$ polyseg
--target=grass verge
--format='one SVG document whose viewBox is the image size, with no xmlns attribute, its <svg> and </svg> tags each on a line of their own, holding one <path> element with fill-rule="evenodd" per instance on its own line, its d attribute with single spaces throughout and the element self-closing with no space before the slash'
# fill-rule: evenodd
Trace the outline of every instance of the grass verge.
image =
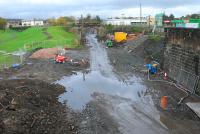
<svg viewBox="0 0 200 134">
<path fill-rule="evenodd" d="M 20 49 L 24 48 L 24 44 L 28 44 L 32 47 L 31 48 L 35 49 L 34 45 L 36 45 L 36 47 L 41 47 L 45 46 L 46 48 L 60 46 L 64 46 L 70 48 L 74 48 L 79 47 L 78 36 L 72 33 L 66 31 L 64 27 L 53 26 L 49 26 L 46 31 L 51 38 L 48 38 L 46 33 L 44 32 L 43 27 L 32 27 L 25 30 L 21 32 L 19 32 L 12 30 L 0 31 L 0 50 L 2 50 L 8 52 L 12 52 L 17 51 Z"/>
</svg>

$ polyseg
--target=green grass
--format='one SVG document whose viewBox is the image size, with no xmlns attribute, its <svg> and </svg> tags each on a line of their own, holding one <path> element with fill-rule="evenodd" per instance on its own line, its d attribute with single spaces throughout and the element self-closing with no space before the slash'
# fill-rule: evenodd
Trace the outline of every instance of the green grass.
<svg viewBox="0 0 200 134">
<path fill-rule="evenodd" d="M 49 27 L 47 30 L 47 31 L 52 37 L 51 41 L 52 40 L 59 40 L 58 45 L 64 46 L 70 48 L 74 48 L 79 46 L 77 46 L 78 44 L 75 45 L 74 42 L 75 39 L 79 39 L 78 38 L 75 34 L 68 32 L 67 33 L 64 27 L 55 26 L 53 27 Z M 52 46 L 52 43 L 49 43 L 50 46 Z M 54 42 L 53 43 L 54 45 Z"/>
<path fill-rule="evenodd" d="M 132 32 L 141 32 L 145 29 L 144 28 L 137 26 L 139 27 L 135 27 L 135 26 L 131 28 Z"/>
<path fill-rule="evenodd" d="M 30 28 L 22 32 L 17 32 L 10 30 L 3 32 L 1 32 L 0 37 L 0 50 L 2 50 L 8 52 L 18 51 L 19 49 L 23 48 L 23 47 L 26 42 L 35 41 L 35 40 L 39 41 L 44 40 L 46 36 L 42 33 L 42 28 L 38 28 L 34 27 L 36 28 Z"/>
<path fill-rule="evenodd" d="M 67 39 L 73 40 L 75 37 L 76 36 L 72 33 L 66 32 L 64 27 L 55 26 L 53 27 L 49 27 L 47 30 L 47 31 L 51 36 L 52 34 L 52 39 L 60 40 Z"/>
<path fill-rule="evenodd" d="M 34 44 L 35 45 L 36 44 L 37 47 L 39 47 L 41 43 L 41 47 L 45 46 L 46 48 L 58 46 L 63 46 L 67 47 L 72 48 L 78 47 L 78 45 L 74 45 L 74 40 L 78 38 L 77 36 L 73 34 L 66 31 L 65 30 L 63 27 L 52 26 L 47 28 L 47 32 L 51 37 L 52 38 L 47 38 L 47 36 L 44 32 L 42 27 L 32 27 L 25 30 L 21 32 L 19 32 L 12 30 L 0 31 L 0 50 L 2 50 L 8 52 L 12 52 L 17 51 L 20 49 L 24 48 L 24 44 L 26 44 L 31 45 L 31 49 L 35 48 Z M 44 43 L 45 40 L 45 45 L 43 45 Z M 59 41 L 54 41 L 57 40 Z"/>
<path fill-rule="evenodd" d="M 32 50 L 36 48 L 48 48 L 60 46 L 62 47 L 73 48 L 79 48 L 81 47 L 78 41 L 78 36 L 72 33 L 66 31 L 64 27 L 52 26 L 44 30 L 46 28 L 40 27 L 32 27 L 20 32 L 13 30 L 8 30 L 4 31 L 0 30 L 0 51 L 4 51 L 10 53 L 24 49 L 24 45 L 26 44 L 27 48 L 27 50 Z M 14 57 L 11 55 L 4 55 L 0 52 L 0 62 L 4 64 L 11 65 L 14 63 L 18 63 L 19 61 L 19 57 Z M 1 64 L 0 65 L 0 69 L 2 68 Z"/>
<path fill-rule="evenodd" d="M 161 40 L 161 37 L 158 35 L 149 35 L 148 38 L 149 40 L 156 41 L 156 42 Z"/>
<path fill-rule="evenodd" d="M 0 40 L 1 42 L 5 42 L 10 40 L 13 39 L 14 35 L 15 37 L 16 32 L 11 30 L 5 30 L 7 31 L 0 30 Z"/>
</svg>

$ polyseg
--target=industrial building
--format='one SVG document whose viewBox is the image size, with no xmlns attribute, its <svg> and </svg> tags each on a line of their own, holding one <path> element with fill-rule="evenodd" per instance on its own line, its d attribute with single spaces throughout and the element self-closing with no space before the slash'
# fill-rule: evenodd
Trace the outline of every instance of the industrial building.
<svg viewBox="0 0 200 134">
<path fill-rule="evenodd" d="M 109 19 L 105 20 L 105 24 L 109 25 L 107 24 L 116 25 L 148 25 L 149 19 L 148 17 L 142 17 L 140 20 L 140 17 L 132 17 L 124 18 L 126 17 L 122 18 L 116 18 L 118 17 L 114 18 L 107 18 Z"/>
</svg>

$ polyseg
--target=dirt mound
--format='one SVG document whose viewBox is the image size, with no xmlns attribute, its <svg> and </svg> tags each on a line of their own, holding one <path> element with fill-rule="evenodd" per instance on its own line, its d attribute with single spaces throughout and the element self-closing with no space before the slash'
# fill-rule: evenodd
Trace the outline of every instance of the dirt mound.
<svg viewBox="0 0 200 134">
<path fill-rule="evenodd" d="M 129 41 L 137 39 L 141 34 L 140 33 L 137 33 L 133 34 L 128 34 L 127 37 L 127 41 Z"/>
<path fill-rule="evenodd" d="M 149 40 L 147 40 L 133 50 L 135 54 L 136 54 L 142 57 L 147 61 L 145 62 L 149 62 L 153 60 L 154 60 L 158 62 L 161 62 L 162 55 L 162 51 L 164 47 L 163 40 L 164 39 L 162 39 L 158 41 L 156 41 L 148 39 Z"/>
<path fill-rule="evenodd" d="M 43 134 L 48 133 L 46 134 L 63 133 L 73 133 L 75 129 L 73 121 L 70 110 L 57 101 L 57 97 L 64 92 L 64 88 L 62 86 L 54 84 L 50 84 L 42 81 L 36 80 L 10 80 L 8 81 L 1 81 L 0 84 L 0 133 L 3 134 L 23 133 L 30 134 L 34 133 Z"/>
<path fill-rule="evenodd" d="M 37 51 L 30 56 L 30 58 L 46 58 L 44 59 L 54 58 L 55 56 L 58 52 L 58 48 L 47 48 L 45 49 L 41 49 Z"/>
</svg>

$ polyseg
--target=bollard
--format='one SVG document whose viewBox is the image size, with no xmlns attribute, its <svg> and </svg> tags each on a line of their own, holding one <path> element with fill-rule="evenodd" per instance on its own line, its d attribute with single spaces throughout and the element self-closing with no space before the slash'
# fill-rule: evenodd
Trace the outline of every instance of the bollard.
<svg viewBox="0 0 200 134">
<path fill-rule="evenodd" d="M 168 100 L 167 102 L 168 98 L 167 96 L 162 96 L 161 99 L 160 103 L 160 107 L 164 110 L 167 110 L 167 106 Z"/>
<path fill-rule="evenodd" d="M 166 80 L 168 79 L 167 73 L 164 73 L 163 79 Z"/>
</svg>

